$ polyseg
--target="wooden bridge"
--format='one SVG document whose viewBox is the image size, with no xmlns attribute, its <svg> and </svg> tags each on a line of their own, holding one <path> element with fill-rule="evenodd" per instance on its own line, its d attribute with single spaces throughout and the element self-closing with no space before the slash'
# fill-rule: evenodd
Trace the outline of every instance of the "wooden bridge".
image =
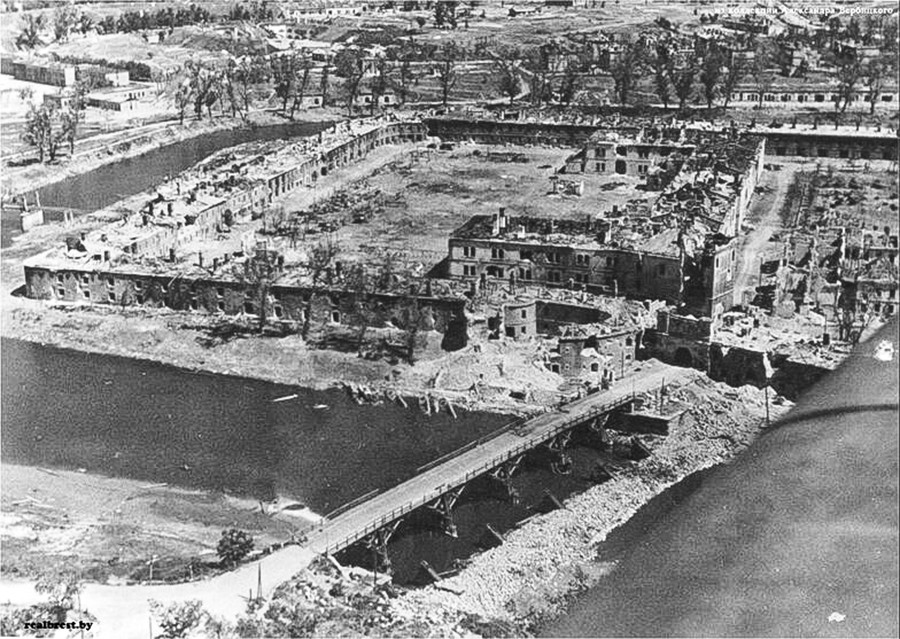
<svg viewBox="0 0 900 639">
<path fill-rule="evenodd" d="M 478 476 L 489 475 L 505 487 L 511 497 L 515 497 L 515 490 L 510 481 L 526 453 L 543 446 L 562 460 L 573 429 L 585 423 L 597 433 L 603 428 L 609 415 L 630 405 L 635 396 L 689 376 L 691 371 L 657 366 L 620 381 L 613 389 L 591 395 L 566 405 L 563 409 L 543 414 L 528 420 L 515 421 L 486 436 L 419 469 L 417 475 L 393 488 L 353 502 L 329 515 L 318 529 L 310 533 L 306 546 L 318 554 L 333 554 L 361 542 L 378 554 L 382 565 L 390 566 L 386 545 L 403 519 L 413 511 L 426 507 L 435 514 L 447 534 L 455 537 L 456 531 L 452 516 L 452 509 L 467 485 Z"/>
</svg>

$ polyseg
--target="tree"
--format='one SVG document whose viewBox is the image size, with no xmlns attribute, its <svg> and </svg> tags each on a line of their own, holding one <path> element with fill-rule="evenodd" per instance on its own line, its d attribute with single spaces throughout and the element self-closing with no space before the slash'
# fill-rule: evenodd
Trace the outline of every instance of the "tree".
<svg viewBox="0 0 900 639">
<path fill-rule="evenodd" d="M 53 618 L 56 623 L 65 623 L 69 611 L 73 609 L 77 597 L 83 587 L 74 573 L 67 572 L 60 574 L 56 573 L 42 576 L 35 585 L 35 590 L 40 594 L 48 596 L 48 612 Z"/>
<path fill-rule="evenodd" d="M 219 74 L 214 68 L 207 66 L 204 62 L 188 60 L 183 66 L 188 75 L 195 114 L 198 120 L 202 120 L 202 111 L 205 106 L 208 110 L 210 119 L 212 119 L 212 107 L 219 99 L 219 91 L 221 84 Z"/>
<path fill-rule="evenodd" d="M 733 56 L 730 65 L 724 69 L 722 80 L 722 91 L 724 94 L 724 107 L 727 108 L 734 91 L 746 72 L 746 59 L 742 57 L 737 57 Z"/>
<path fill-rule="evenodd" d="M 333 269 L 336 258 L 340 252 L 339 244 L 330 239 L 326 239 L 319 242 L 310 249 L 304 266 L 310 281 L 310 286 L 313 292 L 310 298 L 310 303 L 317 297 L 322 294 L 332 285 Z M 312 319 L 311 305 L 305 314 L 304 321 L 301 331 L 301 335 L 306 338 L 308 334 Z"/>
<path fill-rule="evenodd" d="M 275 95 L 282 100 L 281 114 L 286 116 L 287 110 L 287 104 L 294 92 L 294 86 L 297 76 L 297 71 L 300 59 L 300 53 L 292 48 L 287 52 L 280 56 L 273 56 L 272 61 L 272 73 Z"/>
<path fill-rule="evenodd" d="M 45 27 L 45 15 L 42 13 L 26 13 L 23 17 L 22 30 L 16 39 L 16 46 L 21 49 L 33 49 L 43 43 L 40 36 Z"/>
<path fill-rule="evenodd" d="M 559 90 L 559 98 L 561 103 L 569 106 L 580 89 L 582 84 L 582 78 L 579 66 L 575 61 L 569 61 L 566 66 Z"/>
<path fill-rule="evenodd" d="M 254 542 L 252 537 L 247 533 L 243 531 L 235 529 L 230 529 L 223 532 L 217 546 L 217 553 L 221 561 L 228 566 L 233 566 L 246 557 L 254 549 Z"/>
<path fill-rule="evenodd" d="M 696 58 L 691 56 L 678 68 L 672 67 L 669 72 L 672 82 L 674 92 L 679 101 L 679 109 L 683 111 L 691 97 L 693 90 L 693 85 L 697 72 Z"/>
<path fill-rule="evenodd" d="M 669 69 L 671 65 L 669 47 L 664 43 L 657 46 L 654 54 L 651 59 L 651 63 L 654 74 L 654 83 L 658 97 L 662 101 L 664 108 L 668 109 L 670 94 L 670 86 Z"/>
<path fill-rule="evenodd" d="M 434 4 L 434 18 L 436 28 L 442 28 L 445 24 L 454 30 L 457 26 L 457 17 L 456 13 L 458 5 L 458 0 L 437 0 Z"/>
<path fill-rule="evenodd" d="M 724 55 L 717 46 L 713 46 L 707 52 L 702 61 L 699 78 L 700 84 L 702 85 L 707 107 L 711 109 L 719 91 L 719 86 L 722 79 L 722 75 L 724 63 Z"/>
<path fill-rule="evenodd" d="M 60 143 L 66 139 L 66 132 L 62 125 L 60 115 L 54 106 L 47 104 L 36 105 L 32 104 L 29 109 L 21 138 L 26 143 L 37 148 L 40 162 L 43 163 L 46 157 L 48 161 L 55 161 Z"/>
<path fill-rule="evenodd" d="M 76 27 L 79 32 L 83 35 L 86 35 L 95 28 L 95 23 L 93 19 L 86 13 L 83 12 L 79 14 L 78 21 Z"/>
<path fill-rule="evenodd" d="M 448 104 L 450 94 L 458 81 L 457 62 L 461 51 L 457 45 L 453 42 L 449 42 L 443 48 L 439 50 L 435 56 L 437 60 L 436 65 L 433 67 L 438 79 L 439 84 L 441 88 L 441 98 L 443 107 L 446 108 Z"/>
<path fill-rule="evenodd" d="M 181 639 L 188 636 L 190 632 L 199 626 L 206 614 L 203 609 L 202 604 L 199 600 L 191 600 L 183 602 L 174 602 L 166 605 L 154 600 L 150 600 L 150 608 L 152 613 L 163 632 L 162 637 L 169 639 Z"/>
<path fill-rule="evenodd" d="M 540 106 L 548 92 L 549 77 L 551 72 L 551 48 L 549 44 L 529 48 L 522 56 L 522 65 L 525 70 L 531 74 L 531 80 L 530 87 L 532 103 Z"/>
<path fill-rule="evenodd" d="M 295 73 L 295 83 L 294 98 L 292 102 L 289 118 L 293 120 L 296 111 L 302 103 L 308 85 L 311 72 L 313 65 L 313 60 L 306 49 L 302 49 L 296 62 Z"/>
<path fill-rule="evenodd" d="M 251 300 L 257 319 L 257 330 L 262 332 L 266 324 L 268 316 L 269 297 L 272 287 L 282 273 L 276 252 L 263 249 L 258 249 L 254 254 L 246 259 L 243 264 L 236 264 L 234 270 L 234 276 L 244 287 L 246 297 Z M 226 218 L 223 222 L 228 225 L 234 224 Z"/>
<path fill-rule="evenodd" d="M 228 100 L 232 117 L 241 113 L 242 119 L 246 119 L 242 112 L 242 105 L 239 99 L 236 79 L 238 64 L 236 60 L 230 59 L 226 64 L 223 70 L 221 80 L 221 85 L 223 94 Z"/>
<path fill-rule="evenodd" d="M 322 70 L 320 78 L 320 86 L 319 86 L 323 107 L 328 105 L 330 85 L 330 76 L 331 68 L 327 61 Z"/>
<path fill-rule="evenodd" d="M 184 119 L 187 108 L 193 101 L 193 93 L 189 77 L 184 77 L 178 82 L 174 96 L 174 102 L 178 113 L 180 125 L 184 125 Z"/>
<path fill-rule="evenodd" d="M 365 52 L 356 47 L 351 47 L 341 50 L 335 57 L 335 73 L 344 79 L 343 90 L 348 111 L 348 116 L 352 115 L 355 101 L 359 94 L 361 83 L 365 73 Z"/>
<path fill-rule="evenodd" d="M 496 48 L 493 55 L 494 60 L 493 65 L 498 81 L 498 87 L 501 94 L 509 98 L 511 105 L 520 91 L 519 62 L 520 52 L 517 47 L 504 46 Z"/>
<path fill-rule="evenodd" d="M 415 364 L 416 355 L 416 351 L 421 345 L 421 333 L 426 316 L 426 312 L 420 305 L 417 295 L 409 292 L 404 298 L 401 310 L 405 334 L 406 350 L 407 362 L 411 365 Z"/>
<path fill-rule="evenodd" d="M 67 41 L 71 32 L 77 27 L 78 19 L 78 13 L 73 5 L 67 3 L 58 5 L 54 11 L 52 17 L 52 25 L 55 42 L 63 42 Z"/>
<path fill-rule="evenodd" d="M 382 98 L 391 86 L 390 75 L 392 67 L 389 61 L 384 57 L 378 57 L 375 62 L 375 76 L 371 82 L 372 101 L 370 105 L 370 114 L 374 114 L 374 110 Z"/>
<path fill-rule="evenodd" d="M 852 99 L 856 86 L 860 79 L 861 75 L 861 65 L 859 59 L 854 55 L 851 54 L 847 55 L 837 55 L 833 57 L 831 61 L 835 68 L 835 77 L 837 81 L 837 88 L 834 94 L 834 103 L 836 114 L 839 116 L 844 114 Z"/>
<path fill-rule="evenodd" d="M 73 108 L 63 110 L 60 116 L 60 139 L 68 144 L 70 158 L 74 153 L 74 147 L 79 125 L 82 119 L 82 113 Z"/>
<path fill-rule="evenodd" d="M 887 79 L 891 77 L 896 77 L 896 64 L 892 64 L 892 57 L 884 56 L 871 59 L 862 66 L 861 72 L 863 81 L 867 91 L 867 97 L 870 107 L 870 114 L 874 114 L 875 108 Z"/>
<path fill-rule="evenodd" d="M 765 93 L 769 90 L 774 83 L 775 78 L 771 68 L 774 63 L 776 56 L 776 52 L 773 44 L 765 41 L 756 46 L 750 72 L 753 79 L 758 98 L 758 108 L 762 108 Z"/>
<path fill-rule="evenodd" d="M 396 80 L 393 84 L 397 93 L 401 103 L 406 103 L 410 95 L 410 87 L 415 79 L 412 67 L 412 63 L 415 56 L 415 47 L 406 40 L 401 42 L 399 50 L 393 49 L 388 49 L 388 54 L 389 58 L 392 62 L 392 68 L 396 69 Z"/>
<path fill-rule="evenodd" d="M 629 37 L 623 41 L 618 54 L 612 64 L 610 70 L 614 83 L 614 91 L 618 101 L 621 105 L 626 105 L 642 69 L 644 54 L 644 46 L 642 41 Z"/>
</svg>

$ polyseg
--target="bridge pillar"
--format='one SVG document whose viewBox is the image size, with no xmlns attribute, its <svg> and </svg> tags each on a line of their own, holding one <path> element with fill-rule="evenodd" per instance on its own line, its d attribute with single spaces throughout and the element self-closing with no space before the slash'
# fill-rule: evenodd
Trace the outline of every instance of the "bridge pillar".
<svg viewBox="0 0 900 639">
<path fill-rule="evenodd" d="M 596 417 L 587 422 L 587 430 L 584 439 L 584 444 L 601 451 L 609 449 L 609 441 L 606 426 L 609 420 L 610 412 Z"/>
<path fill-rule="evenodd" d="M 565 451 L 571 439 L 572 431 L 568 429 L 558 434 L 543 444 L 552 455 L 551 468 L 555 474 L 568 474 L 572 471 L 573 460 Z"/>
<path fill-rule="evenodd" d="M 452 510 L 465 488 L 465 484 L 443 495 L 431 503 L 427 504 L 427 509 L 439 516 L 443 532 L 452 538 L 457 538 L 458 534 L 456 526 L 452 516 Z"/>
<path fill-rule="evenodd" d="M 507 498 L 514 504 L 520 503 L 520 496 L 518 491 L 512 484 L 512 476 L 519 466 L 524 456 L 520 455 L 505 462 L 490 472 L 489 475 L 497 481 L 505 489 Z"/>
<path fill-rule="evenodd" d="M 389 573 L 391 570 L 391 563 L 388 551 L 387 544 L 401 522 L 397 520 L 381 528 L 364 538 L 364 543 L 366 547 L 372 551 L 375 570 L 384 573 Z"/>
</svg>

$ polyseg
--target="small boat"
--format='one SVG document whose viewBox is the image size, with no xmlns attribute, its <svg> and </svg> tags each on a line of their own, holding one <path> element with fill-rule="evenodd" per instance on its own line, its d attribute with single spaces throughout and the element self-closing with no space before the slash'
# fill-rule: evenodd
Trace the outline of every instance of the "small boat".
<svg viewBox="0 0 900 639">
<path fill-rule="evenodd" d="M 330 407 L 326 404 L 317 404 L 312 407 L 317 410 L 322 410 L 327 409 Z"/>
<path fill-rule="evenodd" d="M 292 394 L 271 400 L 274 402 L 281 402 L 295 399 L 299 396 L 296 394 Z"/>
</svg>

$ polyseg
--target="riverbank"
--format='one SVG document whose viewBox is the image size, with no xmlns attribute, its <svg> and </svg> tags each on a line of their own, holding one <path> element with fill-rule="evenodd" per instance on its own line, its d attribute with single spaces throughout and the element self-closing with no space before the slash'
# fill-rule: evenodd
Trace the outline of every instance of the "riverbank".
<svg viewBox="0 0 900 639">
<path fill-rule="evenodd" d="M 538 344 L 507 349 L 501 344 L 472 345 L 450 354 L 441 350 L 441 333 L 424 333 L 416 364 L 362 358 L 355 354 L 313 347 L 298 334 L 281 336 L 261 335 L 249 328 L 234 338 L 214 346 L 206 346 L 210 331 L 219 321 L 216 317 L 164 310 L 130 309 L 99 306 L 52 306 L 27 298 L 10 297 L 0 313 L 2 336 L 79 351 L 153 361 L 182 368 L 320 390 L 347 386 L 362 387 L 370 397 L 430 398 L 431 410 L 451 411 L 450 404 L 457 408 L 514 414 L 531 414 L 544 410 L 543 403 L 512 399 L 504 387 L 525 388 L 552 395 L 561 380 L 554 374 L 536 370 L 531 361 L 540 356 Z M 481 369 L 488 373 L 484 388 L 471 388 Z M 375 339 L 382 331 L 370 330 Z M 504 371 L 496 364 L 505 361 Z M 478 355 L 482 361 L 471 363 Z"/>
<path fill-rule="evenodd" d="M 34 191 L 76 175 L 84 174 L 106 165 L 137 156 L 165 146 L 219 131 L 291 123 L 288 119 L 272 111 L 258 111 L 250 114 L 246 122 L 239 118 L 224 116 L 202 120 L 186 119 L 184 125 L 176 122 L 148 125 L 139 130 L 129 129 L 116 132 L 107 136 L 99 136 L 84 141 L 85 148 L 77 148 L 74 156 L 53 164 L 32 163 L 19 166 L 4 166 L 0 186 L 4 198 Z M 308 110 L 301 114 L 303 122 L 324 122 L 341 120 L 338 110 Z"/>
<path fill-rule="evenodd" d="M 154 484 L 92 473 L 24 466 L 4 463 L 1 467 L 3 488 L 0 504 L 2 523 L 3 553 L 0 571 L 4 579 L 17 578 L 37 579 L 46 574 L 70 571 L 86 580 L 117 584 L 150 579 L 148 558 L 157 557 L 156 579 L 165 578 L 168 569 L 186 570 L 193 558 L 199 576 L 203 564 L 217 561 L 216 546 L 224 528 L 239 528 L 254 536 L 256 548 L 261 548 L 290 539 L 313 524 L 298 518 L 275 518 L 265 513 L 274 511 L 273 506 L 212 491 L 189 490 L 162 483 Z"/>
</svg>

